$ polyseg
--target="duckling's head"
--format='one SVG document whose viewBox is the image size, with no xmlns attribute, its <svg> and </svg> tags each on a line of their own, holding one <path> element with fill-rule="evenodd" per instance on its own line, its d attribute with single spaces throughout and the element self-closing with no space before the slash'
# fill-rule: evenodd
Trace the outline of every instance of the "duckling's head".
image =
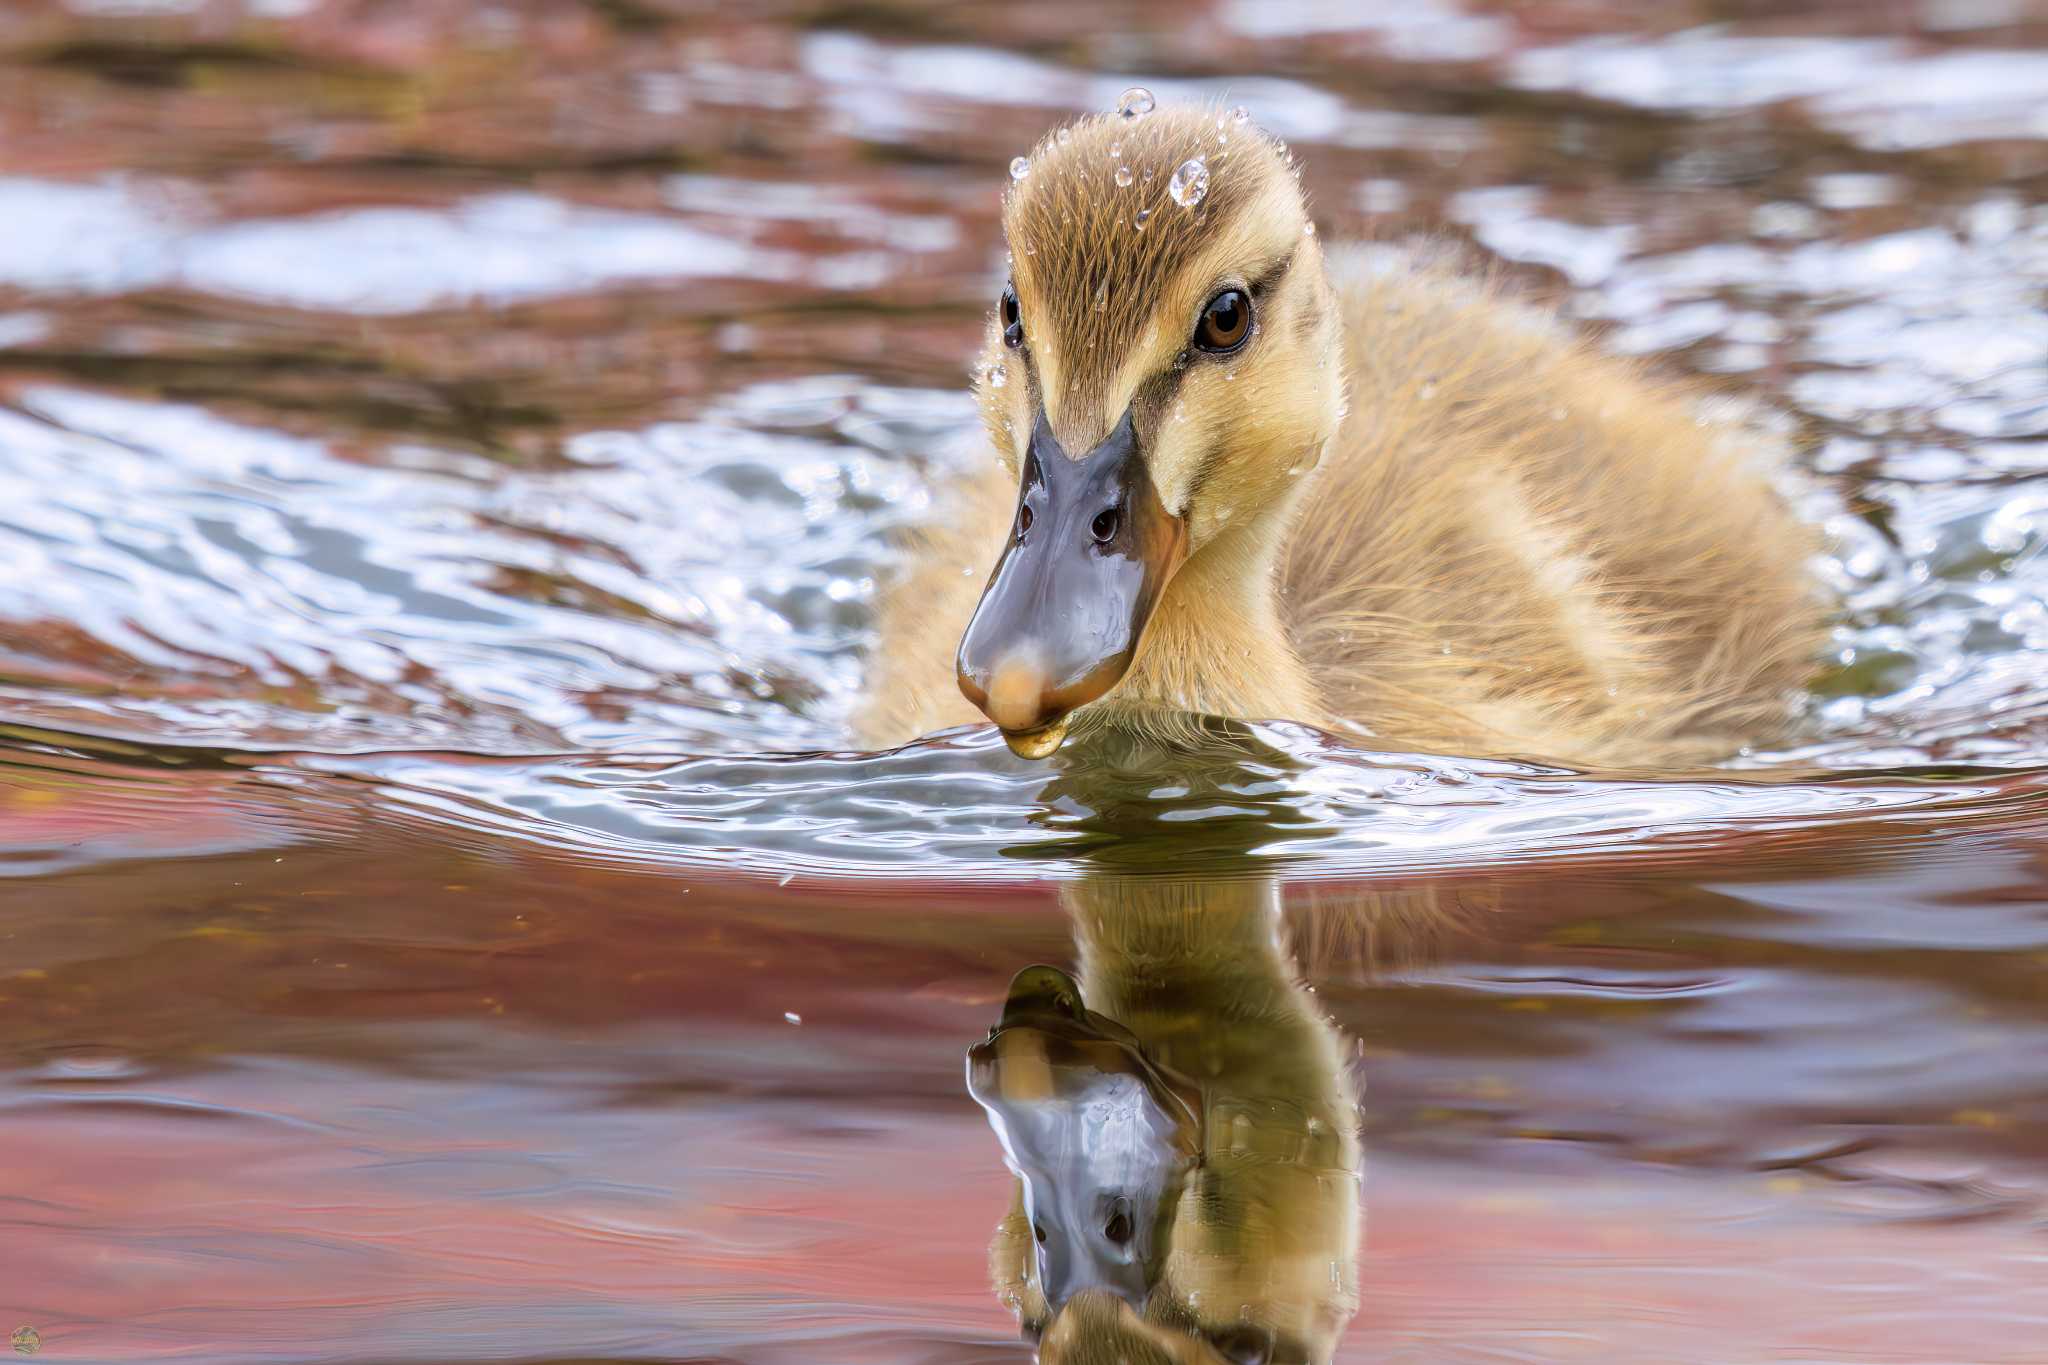
<svg viewBox="0 0 2048 1365">
<path fill-rule="evenodd" d="M 1021 482 L 1012 534 L 958 650 L 959 685 L 1023 755 L 1042 756 L 1057 747 L 1071 713 L 1111 692 L 1135 660 L 1154 609 L 1184 561 L 1236 545 L 1246 574 L 1264 571 L 1293 493 L 1335 429 L 1343 402 L 1337 313 L 1302 194 L 1284 148 L 1249 122 L 1212 108 L 1176 107 L 1130 118 L 1114 113 L 1084 119 L 1047 136 L 1030 155 L 1007 195 L 1004 217 L 1012 275 L 990 322 L 977 392 L 990 437 Z"/>
</svg>

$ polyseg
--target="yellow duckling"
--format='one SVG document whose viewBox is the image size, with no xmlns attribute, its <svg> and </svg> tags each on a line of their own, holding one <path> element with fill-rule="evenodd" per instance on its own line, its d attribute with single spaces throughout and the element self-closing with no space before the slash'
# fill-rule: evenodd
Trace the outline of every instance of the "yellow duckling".
<svg viewBox="0 0 2048 1365">
<path fill-rule="evenodd" d="M 987 333 L 976 397 L 996 458 L 961 487 L 884 603 L 861 739 L 882 746 L 987 715 L 1021 755 L 1049 755 L 1072 726 L 1113 725 L 1170 733 L 1193 713 L 1304 721 L 1398 747 L 1644 764 L 1710 760 L 1781 730 L 1821 648 L 1826 606 L 1806 568 L 1817 542 L 1773 488 L 1777 452 L 1740 423 L 1706 421 L 1696 395 L 1654 382 L 1427 248 L 1322 247 L 1283 147 L 1206 109 L 1086 118 L 1036 147 L 1003 212 L 1013 272 Z"/>
</svg>

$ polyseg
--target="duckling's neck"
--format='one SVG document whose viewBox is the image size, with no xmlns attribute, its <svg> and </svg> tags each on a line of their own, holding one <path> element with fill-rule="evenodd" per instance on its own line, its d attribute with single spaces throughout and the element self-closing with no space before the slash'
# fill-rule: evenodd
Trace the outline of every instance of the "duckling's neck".
<svg viewBox="0 0 2048 1365">
<path fill-rule="evenodd" d="M 1259 719 L 1323 721 L 1317 692 L 1291 642 L 1279 609 L 1277 583 L 1285 529 L 1291 520 L 1291 506 L 1281 505 L 1214 533 L 1175 575 L 1154 611 L 1140 656 L 1114 697 L 1129 705 L 1170 708 Z"/>
</svg>

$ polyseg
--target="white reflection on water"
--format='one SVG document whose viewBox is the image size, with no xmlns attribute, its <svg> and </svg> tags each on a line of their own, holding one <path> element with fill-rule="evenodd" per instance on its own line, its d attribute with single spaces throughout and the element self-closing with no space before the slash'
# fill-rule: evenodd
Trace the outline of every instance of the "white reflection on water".
<svg viewBox="0 0 2048 1365">
<path fill-rule="evenodd" d="M 801 258 L 718 236 L 675 219 L 580 206 L 538 194 L 512 193 L 475 197 L 444 209 L 365 207 L 298 217 L 209 224 L 146 189 L 117 180 L 88 184 L 0 177 L 0 220 L 9 223 L 8 249 L 0 253 L 0 283 L 38 290 L 107 293 L 178 287 L 313 310 L 368 314 L 398 314 L 471 302 L 502 303 L 575 293 L 643 280 L 717 277 L 782 280 L 798 274 Z"/>
<path fill-rule="evenodd" d="M 26 415 L 0 410 L 0 575 L 10 584 L 9 617 L 65 623 L 145 670 L 153 684 L 54 693 L 16 681 L 0 689 L 25 714 L 169 737 L 338 745 L 438 743 L 489 750 L 683 743 L 710 748 L 828 745 L 857 678 L 860 631 L 888 533 L 927 505 L 916 466 L 964 423 L 964 397 L 894 393 L 826 380 L 739 393 L 721 415 L 574 440 L 566 468 L 510 470 L 477 457 L 417 449 L 381 467 L 341 460 L 321 444 L 225 420 L 204 410 L 45 387 L 25 394 Z"/>
<path fill-rule="evenodd" d="M 1507 80 L 1528 90 L 1567 90 L 1638 107 L 1722 113 L 1792 100 L 1805 101 L 1814 119 L 1874 149 L 1899 149 L 2014 136 L 2048 136 L 2048 52 L 1972 50 L 1917 55 L 1903 42 L 1887 39 L 1738 36 L 1697 29 L 1663 38 L 1603 37 L 1518 53 L 1506 66 Z"/>
<path fill-rule="evenodd" d="M 671 759 L 650 754 L 480 761 L 431 754 L 300 757 L 292 769 L 376 780 L 382 802 L 442 824 L 600 854 L 610 866 L 634 862 L 885 877 L 937 861 L 953 876 L 998 880 L 1087 869 L 1093 840 L 1111 828 L 1181 874 L 1244 871 L 1247 854 L 1281 868 L 1299 859 L 1318 876 L 1385 875 L 1592 858 L 1625 850 L 1654 861 L 1733 838 L 1937 817 L 1955 831 L 2041 804 L 2040 782 L 2030 775 L 1930 781 L 1878 776 L 1812 781 L 1753 776 L 1674 781 L 1592 778 L 1526 764 L 1349 751 L 1300 726 L 1252 726 L 1265 757 L 1207 771 L 1202 790 L 1155 788 L 1136 802 L 1106 791 L 1098 773 L 1063 779 L 1056 768 L 1014 759 L 990 733 L 959 733 L 889 754 Z"/>
</svg>

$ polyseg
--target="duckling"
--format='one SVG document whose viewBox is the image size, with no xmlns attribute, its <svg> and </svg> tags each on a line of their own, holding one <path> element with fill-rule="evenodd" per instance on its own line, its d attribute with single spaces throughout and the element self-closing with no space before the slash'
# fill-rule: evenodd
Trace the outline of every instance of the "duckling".
<svg viewBox="0 0 2048 1365">
<path fill-rule="evenodd" d="M 1595 350 L 1551 315 L 1515 299 L 1441 247 L 1323 246 L 1283 147 L 1211 109 L 1163 107 L 1141 117 L 1087 117 L 1038 144 L 1007 195 L 1003 217 L 1013 273 L 988 324 L 974 392 L 993 457 L 951 491 L 946 512 L 913 543 L 906 571 L 884 598 L 859 738 L 878 748 L 986 716 L 1021 755 L 1045 757 L 1070 733 L 1108 725 L 1170 735 L 1199 715 L 1295 720 L 1364 737 L 1377 746 L 1649 766 L 1708 761 L 1781 733 L 1819 656 L 1828 608 L 1808 569 L 1818 543 L 1781 497 L 1782 454 L 1741 420 L 1709 420 L 1699 397 Z"/>
<path fill-rule="evenodd" d="M 1328 1361 L 1357 1307 L 1362 1168 L 1357 1099 L 1338 1035 L 1301 983 L 1283 938 L 1277 878 L 1172 879 L 1097 874 L 1062 888 L 1079 947 L 1080 981 L 1044 965 L 1018 972 L 996 1029 L 969 1052 L 969 1088 L 988 1112 L 1018 1182 L 990 1246 L 992 1279 L 1046 1365 L 1128 1361 L 1296 1363 Z"/>
</svg>

